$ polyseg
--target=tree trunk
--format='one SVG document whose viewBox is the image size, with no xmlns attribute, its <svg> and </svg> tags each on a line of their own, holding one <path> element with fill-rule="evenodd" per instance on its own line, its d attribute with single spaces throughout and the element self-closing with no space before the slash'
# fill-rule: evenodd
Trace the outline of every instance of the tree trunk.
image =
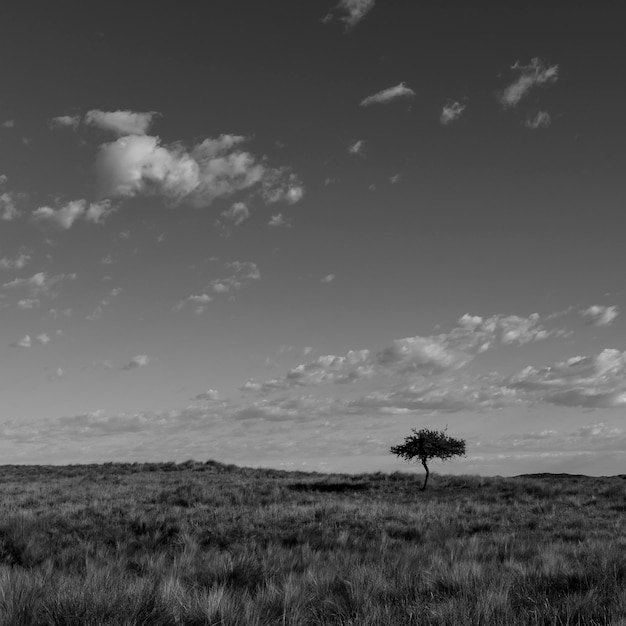
<svg viewBox="0 0 626 626">
<path fill-rule="evenodd" d="M 421 491 L 425 491 L 429 476 L 429 469 L 428 467 L 425 459 L 422 459 L 422 464 L 425 469 L 426 475 L 425 473 L 425 478 L 424 483 L 421 489 Z"/>
</svg>

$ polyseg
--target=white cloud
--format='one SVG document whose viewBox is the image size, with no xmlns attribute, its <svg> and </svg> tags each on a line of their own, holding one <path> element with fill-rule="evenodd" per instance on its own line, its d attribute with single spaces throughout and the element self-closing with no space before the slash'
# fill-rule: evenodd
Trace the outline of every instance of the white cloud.
<svg viewBox="0 0 626 626">
<path fill-rule="evenodd" d="M 292 227 L 292 224 L 286 219 L 284 217 L 282 213 L 280 213 L 271 216 L 268 222 L 268 226 L 275 228 L 281 228 L 279 227 L 288 228 Z"/>
<path fill-rule="evenodd" d="M 37 342 L 43 345 L 45 345 L 51 341 L 51 338 L 45 333 L 43 333 L 36 336 L 36 338 Z"/>
<path fill-rule="evenodd" d="M 21 216 L 22 212 L 18 205 L 22 198 L 22 194 L 10 192 L 4 192 L 0 194 L 0 219 L 4 221 L 11 221 Z"/>
<path fill-rule="evenodd" d="M 80 117 L 77 115 L 72 116 L 68 115 L 63 115 L 52 118 L 49 123 L 50 128 L 54 130 L 57 129 L 70 128 L 75 131 L 80 123 Z"/>
<path fill-rule="evenodd" d="M 358 140 L 348 145 L 348 152 L 353 155 L 364 156 L 365 152 L 365 144 L 364 140 Z"/>
<path fill-rule="evenodd" d="M 244 221 L 250 217 L 250 212 L 246 205 L 242 202 L 236 202 L 230 207 L 221 213 L 221 216 L 232 222 L 234 226 L 238 226 Z"/>
<path fill-rule="evenodd" d="M 551 117 L 548 113 L 543 111 L 539 111 L 534 117 L 530 118 L 525 121 L 525 126 L 530 129 L 546 128 L 551 125 Z"/>
<path fill-rule="evenodd" d="M 200 185 L 199 164 L 180 147 L 167 148 L 160 146 L 158 138 L 149 136 L 126 136 L 101 146 L 96 162 L 96 167 L 101 193 L 105 196 L 132 196 L 142 194 L 161 194 L 171 199 L 180 199 L 188 195 Z"/>
<path fill-rule="evenodd" d="M 101 146 L 96 161 L 96 169 L 101 195 L 108 197 L 130 197 L 138 195 L 161 195 L 171 204 L 177 204 L 185 200 L 198 207 L 207 206 L 215 199 L 229 196 L 242 191 L 257 187 L 263 200 L 268 203 L 283 201 L 293 204 L 302 198 L 304 190 L 297 176 L 287 168 L 270 168 L 263 160 L 259 160 L 250 153 L 235 148 L 246 138 L 232 135 L 223 135 L 216 139 L 207 139 L 188 150 L 181 144 L 162 145 L 158 137 L 148 136 L 126 136 Z"/>
<path fill-rule="evenodd" d="M 192 295 L 187 298 L 187 301 L 194 303 L 204 304 L 205 303 L 211 302 L 213 300 L 212 296 L 211 296 L 207 294 L 202 294 L 198 295 Z"/>
<path fill-rule="evenodd" d="M 505 108 L 514 107 L 518 104 L 520 100 L 528 94 L 535 86 L 542 85 L 554 82 L 558 80 L 558 72 L 559 66 L 555 65 L 548 67 L 538 58 L 533 58 L 528 65 L 521 65 L 517 62 L 511 69 L 519 74 L 518 78 L 504 89 L 499 95 L 499 99 L 501 103 Z"/>
<path fill-rule="evenodd" d="M 199 315 L 204 313 L 207 309 L 207 304 L 213 301 L 213 297 L 207 294 L 199 294 L 197 295 L 192 295 L 187 298 L 186 301 L 196 305 L 194 312 Z"/>
<path fill-rule="evenodd" d="M 512 388 L 528 392 L 530 399 L 557 405 L 593 408 L 613 408 L 626 406 L 626 352 L 613 349 L 605 349 L 599 355 L 574 357 L 562 362 L 539 369 L 528 367 L 508 380 L 508 385 Z"/>
<path fill-rule="evenodd" d="M 261 188 L 261 196 L 267 204 L 272 204 L 278 202 L 285 202 L 288 204 L 294 204 L 300 201 L 304 196 L 305 190 L 298 176 L 287 168 L 270 169 L 266 170 Z"/>
<path fill-rule="evenodd" d="M 46 375 L 46 379 L 50 381 L 54 381 L 58 380 L 64 376 L 65 375 L 65 371 L 61 368 L 57 368 L 50 372 Z"/>
<path fill-rule="evenodd" d="M 209 288 L 215 293 L 229 293 L 240 289 L 254 281 L 260 280 L 261 275 L 258 266 L 252 262 L 233 261 L 225 265 L 230 272 L 228 276 L 212 280 L 209 284 Z"/>
<path fill-rule="evenodd" d="M 2 127 L 7 128 L 14 128 L 15 126 L 15 120 L 7 120 L 3 122 L 2 123 Z"/>
<path fill-rule="evenodd" d="M 75 221 L 81 218 L 94 223 L 102 223 L 106 217 L 112 213 L 113 209 L 109 200 L 103 200 L 99 202 L 89 204 L 83 199 L 68 202 L 65 206 L 55 209 L 46 206 L 41 207 L 32 212 L 32 219 L 37 223 L 56 227 L 65 230 L 71 228 Z"/>
<path fill-rule="evenodd" d="M 217 401 L 220 399 L 218 391 L 214 389 L 210 389 L 193 397 L 192 400 L 199 401 Z"/>
<path fill-rule="evenodd" d="M 36 297 L 40 295 L 55 295 L 53 288 L 63 282 L 77 279 L 76 273 L 68 274 L 62 274 L 48 277 L 45 272 L 39 272 L 28 278 L 17 278 L 2 285 L 3 289 L 14 289 L 25 288 L 29 290 L 32 297 Z"/>
<path fill-rule="evenodd" d="M 150 363 L 150 358 L 146 355 L 136 355 L 125 365 L 120 369 L 125 370 L 130 370 L 138 368 L 145 366 Z"/>
<path fill-rule="evenodd" d="M 515 392 L 489 381 L 473 380 L 467 382 L 452 378 L 434 382 L 423 381 L 397 387 L 389 391 L 377 391 L 358 398 L 348 403 L 348 409 L 369 414 L 400 414 L 418 412 L 454 413 L 460 411 L 477 411 L 492 410 L 521 404 Z"/>
<path fill-rule="evenodd" d="M 34 299 L 29 298 L 25 299 L 22 299 L 17 302 L 17 307 L 23 310 L 31 310 L 40 306 L 40 302 L 39 299 Z"/>
<path fill-rule="evenodd" d="M 154 120 L 159 114 L 153 111 L 149 112 L 135 112 L 127 110 L 121 110 L 109 112 L 98 110 L 89 110 L 84 117 L 84 123 L 115 134 L 119 136 L 130 135 L 145 135 Z"/>
<path fill-rule="evenodd" d="M 285 376 L 261 382 L 248 381 L 241 390 L 265 393 L 287 390 L 296 387 L 326 383 L 348 383 L 378 375 L 404 378 L 418 376 L 424 379 L 459 370 L 480 354 L 499 345 L 519 346 L 553 337 L 563 336 L 565 332 L 559 329 L 550 330 L 544 329 L 539 315 L 535 313 L 527 317 L 508 315 L 495 315 L 485 319 L 479 316 L 463 315 L 449 332 L 430 336 L 414 336 L 395 340 L 387 347 L 372 355 L 368 350 L 351 351 L 344 357 L 331 355 L 323 356 L 289 370 Z M 502 385 L 490 382 L 495 394 L 500 397 L 513 392 L 503 391 Z M 482 390 L 481 400 L 486 406 L 491 401 Z M 471 392 L 466 390 L 463 397 L 467 399 Z M 446 403 L 453 396 L 446 394 Z"/>
<path fill-rule="evenodd" d="M 466 108 L 466 105 L 460 103 L 456 101 L 452 101 L 447 103 L 443 106 L 441 115 L 440 117 L 440 121 L 443 125 L 447 125 L 456 120 L 460 117 Z"/>
<path fill-rule="evenodd" d="M 619 307 L 615 305 L 611 306 L 593 305 L 588 308 L 588 309 L 580 311 L 580 314 L 586 322 L 587 324 L 600 327 L 610 325 L 619 314 Z"/>
<path fill-rule="evenodd" d="M 10 258 L 4 257 L 0 259 L 0 269 L 22 269 L 31 261 L 31 256 L 27 254 L 21 253 L 20 255 L 12 259 Z"/>
<path fill-rule="evenodd" d="M 9 345 L 13 347 L 27 348 L 31 348 L 32 344 L 32 341 L 30 336 L 29 335 L 25 335 L 25 336 Z"/>
<path fill-rule="evenodd" d="M 353 28 L 374 8 L 375 0 L 340 0 L 335 9 L 326 15 L 324 19 L 325 23 L 333 18 L 335 12 L 342 14 L 339 19 L 345 23 L 347 29 Z"/>
<path fill-rule="evenodd" d="M 336 275 L 334 274 L 328 274 L 321 279 L 320 282 L 325 283 L 330 283 L 334 281 L 336 277 Z"/>
<path fill-rule="evenodd" d="M 424 337 L 416 336 L 395 340 L 392 345 L 379 352 L 376 356 L 377 365 L 391 369 L 401 374 L 416 373 L 428 376 L 459 368 L 466 364 L 472 357 L 467 353 L 448 345 L 445 335 L 431 337 Z"/>
<path fill-rule="evenodd" d="M 381 104 L 390 102 L 400 98 L 412 97 L 416 95 L 412 89 L 408 88 L 404 82 L 392 87 L 381 91 L 362 100 L 360 104 L 362 106 L 369 106 L 373 104 Z"/>
</svg>

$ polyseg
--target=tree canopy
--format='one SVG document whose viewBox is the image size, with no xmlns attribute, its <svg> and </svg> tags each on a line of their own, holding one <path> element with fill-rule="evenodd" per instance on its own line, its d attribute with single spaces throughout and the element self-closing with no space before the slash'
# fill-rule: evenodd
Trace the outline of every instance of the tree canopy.
<svg viewBox="0 0 626 626">
<path fill-rule="evenodd" d="M 429 475 L 428 462 L 432 459 L 439 459 L 445 461 L 457 456 L 464 456 L 466 451 L 466 442 L 461 439 L 456 439 L 447 435 L 445 431 L 439 431 L 427 429 L 416 430 L 412 429 L 413 434 L 406 437 L 404 443 L 391 447 L 390 452 L 408 461 L 419 460 L 425 469 L 426 475 L 422 490 L 425 490 Z"/>
</svg>

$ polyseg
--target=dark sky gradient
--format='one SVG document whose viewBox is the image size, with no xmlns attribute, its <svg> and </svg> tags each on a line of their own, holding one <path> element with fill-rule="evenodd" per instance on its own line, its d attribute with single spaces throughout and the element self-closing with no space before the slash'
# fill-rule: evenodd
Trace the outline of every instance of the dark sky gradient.
<svg viewBox="0 0 626 626">
<path fill-rule="evenodd" d="M 0 14 L 0 125 L 0 168 L 6 179 L 0 191 L 18 199 L 21 216 L 0 222 L 0 285 L 45 271 L 49 277 L 76 273 L 38 297 L 39 306 L 23 309 L 26 287 L 0 287 L 0 378 L 5 386 L 0 412 L 7 454 L 17 462 L 206 457 L 276 466 L 354 469 L 396 468 L 386 449 L 411 427 L 451 425 L 470 442 L 471 455 L 459 471 L 512 474 L 539 465 L 547 471 L 619 472 L 626 447 L 626 346 L 624 342 L 624 197 L 624 56 L 622 8 L 618 2 L 429 2 L 382 0 L 352 29 L 345 29 L 337 2 L 306 0 L 216 0 L 203 6 L 122 2 L 3 3 Z M 103 200 L 95 157 L 116 136 L 85 124 L 90 110 L 158 113 L 147 133 L 175 152 L 225 134 L 245 136 L 243 147 L 268 168 L 290 167 L 305 192 L 301 201 L 268 203 L 253 187 L 195 206 L 188 198 L 177 204 L 158 192 L 111 198 L 117 209 L 99 225 L 77 220 L 69 229 L 41 228 L 32 215 L 39 208 Z M 558 69 L 558 80 L 533 87 L 516 105 L 505 109 L 498 96 L 534 58 Z M 315 359 L 361 349 L 372 351 L 368 359 L 351 384 L 334 384 L 337 371 Z M 412 371 L 380 364 L 379 353 L 404 337 L 432 342 L 412 360 Z M 211 291 L 211 284 L 232 274 L 233 262 L 254 263 L 261 274 L 225 295 Z M 460 317 L 466 313 L 482 316 L 490 346 L 458 344 Z M 404 82 L 416 96 L 362 107 L 362 99 Z M 287 373 L 300 364 L 329 375 L 322 383 L 295 385 Z M 573 378 L 557 365 L 579 356 L 589 357 L 593 369 Z M 220 215 L 237 201 L 248 205 L 250 218 L 236 227 Z M 248 381 L 281 380 L 282 387 L 264 395 L 239 389 Z M 506 316 L 531 325 L 530 334 L 505 340 Z M 457 121 L 439 123 L 443 105 L 452 100 L 467 106 Z M 50 129 L 50 119 L 64 114 L 82 119 L 77 129 Z M 406 389 L 430 385 L 426 403 L 408 403 Z M 525 123 L 541 111 L 550 114 L 550 126 L 531 130 Z M 196 312 L 188 297 L 204 293 L 214 299 Z M 219 400 L 192 400 L 207 389 L 219 390 Z M 582 313 L 591 307 L 612 308 L 605 318 Z M 348 146 L 363 140 L 363 155 L 349 154 Z M 124 370 L 133 357 L 144 355 L 147 363 Z M 351 450 L 349 443 L 356 427 L 364 439 Z M 289 227 L 267 226 L 280 213 Z M 30 258 L 23 267 L 10 266 L 22 253 Z M 11 346 L 29 335 L 31 348 Z M 496 330 L 487 330 L 491 316 L 499 316 Z"/>
</svg>

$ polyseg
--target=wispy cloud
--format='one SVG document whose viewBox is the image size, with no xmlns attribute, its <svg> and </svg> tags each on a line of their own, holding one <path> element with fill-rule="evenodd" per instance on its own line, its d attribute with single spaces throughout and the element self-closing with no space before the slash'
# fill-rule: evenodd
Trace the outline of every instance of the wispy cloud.
<svg viewBox="0 0 626 626">
<path fill-rule="evenodd" d="M 83 199 L 71 201 L 61 207 L 54 209 L 47 206 L 41 207 L 32 212 L 32 220 L 41 225 L 51 226 L 63 230 L 71 228 L 75 221 L 80 218 L 93 223 L 103 223 L 106 217 L 113 213 L 114 209 L 110 200 L 101 200 L 100 202 L 90 203 Z"/>
<path fill-rule="evenodd" d="M 217 401 L 220 399 L 219 392 L 214 389 L 208 389 L 208 390 L 197 395 L 192 398 L 192 400 L 197 401 Z"/>
<path fill-rule="evenodd" d="M 361 156 L 365 156 L 365 144 L 364 140 L 358 140 L 351 143 L 348 147 L 348 153 L 354 155 Z"/>
<path fill-rule="evenodd" d="M 580 314 L 586 322 L 587 324 L 599 327 L 608 326 L 616 319 L 619 314 L 619 308 L 617 305 L 611 306 L 593 305 L 588 308 L 580 311 Z"/>
<path fill-rule="evenodd" d="M 330 283 L 334 281 L 336 277 L 336 275 L 334 274 L 329 274 L 325 276 L 319 281 L 322 283 Z"/>
<path fill-rule="evenodd" d="M 520 100 L 536 87 L 557 81 L 558 77 L 559 65 L 547 66 L 538 58 L 533 58 L 528 65 L 523 65 L 516 63 L 510 68 L 518 75 L 517 79 L 501 91 L 498 95 L 500 102 L 505 108 L 514 107 L 518 104 Z"/>
<path fill-rule="evenodd" d="M 12 346 L 10 347 L 27 348 L 31 348 L 32 346 L 32 341 L 30 335 L 25 335 L 25 336 L 18 340 L 10 344 Z"/>
<path fill-rule="evenodd" d="M 230 221 L 234 226 L 238 226 L 250 217 L 250 211 L 246 205 L 242 202 L 237 202 L 232 205 L 227 209 L 221 213 L 221 216 Z"/>
<path fill-rule="evenodd" d="M 84 121 L 86 125 L 94 126 L 102 130 L 114 133 L 119 136 L 130 135 L 145 135 L 155 119 L 159 116 L 159 113 L 153 111 L 147 112 L 135 112 L 128 110 L 120 110 L 107 112 L 99 110 L 90 110 L 85 114 Z"/>
<path fill-rule="evenodd" d="M 3 191 L 0 195 L 0 220 L 7 221 L 12 221 L 20 217 L 23 213 L 21 206 L 25 199 L 25 194 L 17 192 Z M 5 186 L 8 179 L 5 175 L 0 175 L 0 190 Z"/>
<path fill-rule="evenodd" d="M 454 101 L 450 101 L 443 106 L 441 115 L 440 117 L 440 121 L 443 125 L 447 125 L 460 118 L 460 117 L 465 110 L 467 105 Z"/>
<path fill-rule="evenodd" d="M 354 28 L 374 7 L 376 0 L 340 0 L 336 7 L 324 17 L 323 21 L 327 22 L 333 19 L 339 13 L 339 19 L 345 23 L 348 30 Z"/>
<path fill-rule="evenodd" d="M 292 226 L 291 222 L 284 217 L 282 213 L 279 213 L 271 216 L 268 222 L 268 226 L 275 228 L 291 228 Z"/>
<path fill-rule="evenodd" d="M 195 206 L 205 207 L 211 204 L 214 199 L 227 197 L 242 191 L 256 189 L 265 203 L 284 202 L 292 204 L 297 202 L 304 196 L 304 189 L 297 175 L 287 167 L 274 168 L 267 165 L 264 159 L 258 159 L 249 152 L 239 149 L 239 145 L 245 141 L 244 137 L 224 134 L 216 139 L 209 138 L 187 149 L 180 142 L 169 145 L 162 144 L 159 138 L 146 135 L 122 136 L 115 141 L 101 146 L 96 161 L 96 169 L 101 196 L 106 197 L 130 197 L 140 195 L 157 195 L 173 205 L 186 201 Z"/>
<path fill-rule="evenodd" d="M 55 295 L 55 287 L 66 281 L 74 280 L 78 277 L 75 273 L 69 274 L 62 274 L 51 276 L 44 272 L 39 272 L 28 278 L 17 278 L 2 285 L 3 289 L 19 289 L 24 288 L 29 290 L 32 297 L 37 297 L 40 295 Z"/>
<path fill-rule="evenodd" d="M 325 355 L 289 370 L 285 376 L 261 382 L 249 381 L 241 388 L 246 391 L 269 393 L 309 385 L 316 385 L 324 383 L 344 384 L 379 375 L 390 377 L 419 377 L 426 379 L 461 369 L 479 355 L 500 345 L 519 346 L 553 337 L 562 337 L 566 332 L 560 329 L 547 330 L 543 325 L 541 317 L 536 313 L 526 317 L 511 315 L 496 315 L 486 318 L 464 314 L 449 332 L 436 335 L 407 337 L 395 340 L 388 346 L 373 354 L 364 349 L 348 352 L 345 356 Z"/>
<path fill-rule="evenodd" d="M 375 104 L 385 104 L 401 98 L 409 98 L 415 96 L 415 92 L 411 89 L 403 82 L 395 86 L 376 93 L 363 99 L 360 104 L 362 106 L 369 106 Z"/>
<path fill-rule="evenodd" d="M 26 299 L 22 299 L 17 302 L 17 308 L 24 310 L 31 310 L 40 307 L 40 300 L 35 298 L 28 298 Z"/>
<path fill-rule="evenodd" d="M 225 277 L 215 279 L 210 282 L 208 287 L 215 293 L 221 294 L 228 293 L 239 290 L 252 282 L 260 280 L 261 274 L 259 269 L 256 263 L 249 262 L 234 261 L 226 264 L 226 267 L 229 272 Z"/>
<path fill-rule="evenodd" d="M 22 269 L 31 261 L 31 255 L 22 253 L 14 258 L 8 258 L 6 257 L 0 258 L 0 269 L 6 270 L 7 269 Z"/>
<path fill-rule="evenodd" d="M 80 116 L 76 115 L 62 115 L 52 118 L 49 122 L 50 128 L 54 130 L 59 129 L 69 128 L 73 130 L 77 129 L 80 123 Z"/>
<path fill-rule="evenodd" d="M 130 370 L 139 368 L 145 366 L 150 363 L 150 358 L 146 355 L 135 355 L 128 363 L 121 367 L 122 370 Z"/>
<path fill-rule="evenodd" d="M 551 117 L 548 113 L 543 111 L 539 111 L 535 116 L 530 118 L 525 121 L 525 126 L 528 128 L 533 130 L 541 128 L 548 128 L 551 124 Z"/>
<path fill-rule="evenodd" d="M 599 355 L 574 357 L 547 367 L 540 368 L 528 367 L 518 374 L 509 378 L 508 385 L 512 388 L 527 391 L 532 400 L 563 406 L 591 408 L 613 408 L 626 406 L 626 353 L 613 349 L 605 349 Z"/>
<path fill-rule="evenodd" d="M 42 333 L 36 336 L 36 341 L 42 345 L 44 345 L 48 344 L 51 340 L 51 338 L 46 333 Z"/>
</svg>

